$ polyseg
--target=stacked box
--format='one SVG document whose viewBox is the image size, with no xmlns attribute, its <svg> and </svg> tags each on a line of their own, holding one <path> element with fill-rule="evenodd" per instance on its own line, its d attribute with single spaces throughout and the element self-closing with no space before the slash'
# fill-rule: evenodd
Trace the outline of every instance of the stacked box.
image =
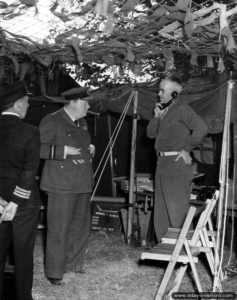
<svg viewBox="0 0 237 300">
<path fill-rule="evenodd" d="M 98 206 L 97 204 L 92 213 L 92 230 L 103 230 L 111 232 L 115 231 L 120 230 L 121 223 L 120 222 L 120 213 L 117 211 L 110 211 L 101 209 L 99 205 Z"/>
</svg>

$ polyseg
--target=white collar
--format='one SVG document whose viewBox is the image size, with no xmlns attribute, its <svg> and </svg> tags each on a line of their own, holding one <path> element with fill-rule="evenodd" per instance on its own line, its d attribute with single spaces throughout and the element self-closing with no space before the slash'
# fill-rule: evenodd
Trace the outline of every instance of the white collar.
<svg viewBox="0 0 237 300">
<path fill-rule="evenodd" d="M 13 115 L 19 117 L 20 117 L 17 113 L 9 112 L 2 112 L 2 115 Z"/>
</svg>

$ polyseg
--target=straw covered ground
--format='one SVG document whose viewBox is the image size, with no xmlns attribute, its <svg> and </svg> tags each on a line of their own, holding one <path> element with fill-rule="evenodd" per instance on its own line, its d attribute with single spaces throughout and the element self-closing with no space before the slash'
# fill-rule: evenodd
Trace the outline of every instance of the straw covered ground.
<svg viewBox="0 0 237 300">
<path fill-rule="evenodd" d="M 162 264 L 157 262 L 144 263 L 139 261 L 141 251 L 144 250 L 140 247 L 131 247 L 126 244 L 123 237 L 120 232 L 107 233 L 103 231 L 99 232 L 93 231 L 90 238 L 90 242 L 86 259 L 86 274 L 82 274 L 66 273 L 64 277 L 65 286 L 52 286 L 46 279 L 44 275 L 43 260 L 44 261 L 42 232 L 39 232 L 36 242 L 35 253 L 35 269 L 33 294 L 35 300 L 137 300 L 153 300 L 158 286 L 164 273 L 166 263 Z M 211 290 L 212 282 L 210 275 L 206 267 L 204 258 L 198 265 L 198 269 L 201 279 L 203 287 L 206 291 Z M 224 287 L 224 291 L 237 293 L 237 282 L 236 277 L 229 278 L 223 283 Z M 193 292 L 195 288 L 191 277 L 187 274 L 184 279 L 181 286 L 181 290 Z M 229 256 L 227 250 L 225 256 Z"/>
</svg>

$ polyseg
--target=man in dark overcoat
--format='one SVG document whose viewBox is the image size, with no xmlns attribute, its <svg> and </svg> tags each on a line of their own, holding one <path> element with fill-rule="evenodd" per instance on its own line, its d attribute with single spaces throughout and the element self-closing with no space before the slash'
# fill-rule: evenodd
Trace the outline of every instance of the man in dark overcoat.
<svg viewBox="0 0 237 300">
<path fill-rule="evenodd" d="M 47 230 L 46 253 L 45 275 L 52 284 L 60 285 L 63 284 L 63 276 L 66 271 L 80 272 L 81 273 L 85 271 L 83 265 L 84 258 L 87 247 L 90 231 L 90 201 L 93 184 L 92 158 L 94 150 L 89 134 L 85 117 L 89 108 L 88 100 L 87 88 L 79 88 L 71 95 L 65 95 L 65 101 L 67 102 L 63 108 L 53 113 L 46 116 L 40 123 L 41 142 L 41 158 L 45 159 L 41 182 L 41 189 L 47 192 L 48 196 L 47 215 Z"/>
<path fill-rule="evenodd" d="M 35 180 L 40 158 L 40 136 L 39 129 L 22 121 L 26 114 L 29 105 L 25 84 L 21 82 L 6 86 L 0 87 L 0 103 L 2 111 L 0 118 L 0 204 L 1 211 L 0 224 L 0 296 L 3 292 L 4 270 L 11 242 L 13 246 L 15 273 L 16 300 L 32 300 L 33 266 L 33 253 L 39 215 L 40 205 L 40 199 L 37 190 Z"/>
</svg>

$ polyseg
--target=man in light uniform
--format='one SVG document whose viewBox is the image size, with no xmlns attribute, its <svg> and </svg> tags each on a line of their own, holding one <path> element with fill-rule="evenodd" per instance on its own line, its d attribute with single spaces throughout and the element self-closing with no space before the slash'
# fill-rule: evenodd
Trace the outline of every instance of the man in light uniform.
<svg viewBox="0 0 237 300">
<path fill-rule="evenodd" d="M 155 180 L 155 193 L 154 222 L 155 232 L 159 243 L 169 226 L 170 227 L 182 227 L 185 218 L 189 207 L 190 193 L 190 187 L 193 176 L 192 161 L 190 154 L 191 150 L 200 144 L 203 138 L 207 133 L 208 127 L 200 117 L 193 111 L 189 105 L 180 103 L 178 96 L 182 90 L 182 86 L 179 80 L 174 77 L 162 79 L 159 88 L 159 94 L 160 102 L 154 107 L 154 116 L 150 121 L 147 128 L 147 136 L 150 138 L 156 138 L 155 145 L 155 149 L 157 153 L 157 164 Z"/>
</svg>

